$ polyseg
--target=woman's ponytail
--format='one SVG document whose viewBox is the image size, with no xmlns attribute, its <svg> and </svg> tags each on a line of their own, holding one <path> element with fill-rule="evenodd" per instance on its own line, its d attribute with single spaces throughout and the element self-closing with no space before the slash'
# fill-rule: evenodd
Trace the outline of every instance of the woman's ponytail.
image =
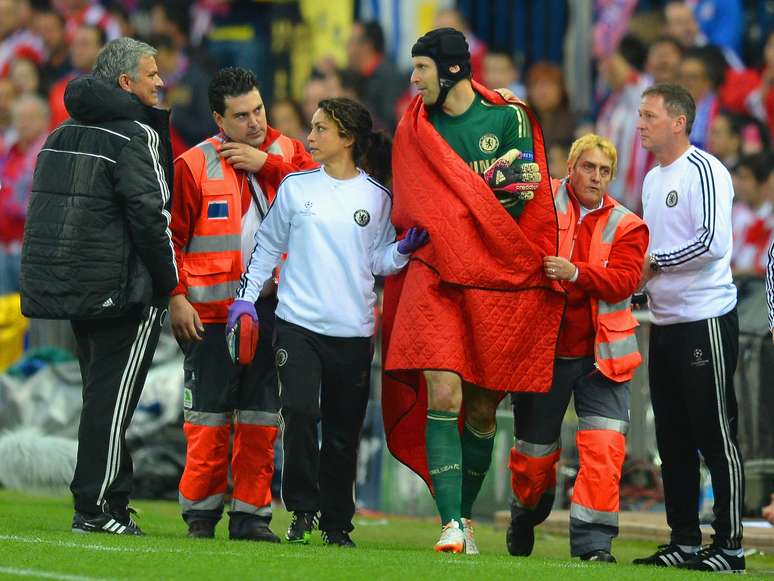
<svg viewBox="0 0 774 581">
<path fill-rule="evenodd" d="M 383 131 L 372 132 L 367 136 L 367 145 L 360 161 L 361 167 L 368 173 L 378 181 L 390 189 L 392 180 L 391 163 L 392 139 Z"/>
</svg>

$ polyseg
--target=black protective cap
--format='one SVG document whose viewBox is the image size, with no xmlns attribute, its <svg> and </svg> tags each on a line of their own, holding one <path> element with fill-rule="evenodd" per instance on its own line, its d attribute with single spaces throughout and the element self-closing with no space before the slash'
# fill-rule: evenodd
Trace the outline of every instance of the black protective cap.
<svg viewBox="0 0 774 581">
<path fill-rule="evenodd" d="M 419 38 L 412 48 L 411 57 L 424 56 L 433 59 L 437 66 L 440 77 L 456 81 L 470 76 L 470 54 L 468 44 L 463 33 L 455 29 L 447 27 L 432 30 Z M 459 65 L 462 69 L 459 73 L 453 74 L 448 72 L 448 68 L 453 65 Z"/>
</svg>

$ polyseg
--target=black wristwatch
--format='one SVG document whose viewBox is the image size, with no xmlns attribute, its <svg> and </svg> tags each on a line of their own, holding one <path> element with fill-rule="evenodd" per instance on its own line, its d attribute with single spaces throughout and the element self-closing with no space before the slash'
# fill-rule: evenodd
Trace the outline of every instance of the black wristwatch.
<svg viewBox="0 0 774 581">
<path fill-rule="evenodd" d="M 649 254 L 648 259 L 649 263 L 649 267 L 652 272 L 656 273 L 660 271 L 661 267 L 654 256 Z"/>
</svg>

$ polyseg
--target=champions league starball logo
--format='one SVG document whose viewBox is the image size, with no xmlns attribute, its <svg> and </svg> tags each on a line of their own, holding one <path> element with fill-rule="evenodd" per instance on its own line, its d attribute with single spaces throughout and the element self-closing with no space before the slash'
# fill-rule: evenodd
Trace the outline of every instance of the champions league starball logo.
<svg viewBox="0 0 774 581">
<path fill-rule="evenodd" d="M 709 359 L 704 356 L 703 350 L 699 348 L 695 348 L 692 352 L 692 360 L 690 364 L 693 367 L 701 367 L 709 363 Z"/>
</svg>

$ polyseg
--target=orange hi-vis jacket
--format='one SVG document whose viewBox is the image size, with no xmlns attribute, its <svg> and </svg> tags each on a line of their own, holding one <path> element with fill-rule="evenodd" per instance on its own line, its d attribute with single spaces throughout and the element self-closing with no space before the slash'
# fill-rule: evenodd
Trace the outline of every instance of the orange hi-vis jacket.
<svg viewBox="0 0 774 581">
<path fill-rule="evenodd" d="M 207 139 L 184 153 L 178 158 L 184 160 L 199 185 L 202 196 L 202 206 L 193 226 L 192 234 L 183 251 L 180 280 L 186 282 L 186 295 L 191 304 L 195 307 L 203 323 L 220 323 L 226 321 L 228 307 L 233 300 L 243 271 L 241 244 L 243 211 L 242 204 L 242 189 L 249 187 L 248 176 L 237 170 L 220 157 L 221 138 L 217 136 Z M 267 153 L 279 155 L 287 162 L 292 161 L 295 150 L 293 140 L 280 134 L 267 149 Z M 276 188 L 264 188 L 270 205 L 276 193 Z"/>
<path fill-rule="evenodd" d="M 642 360 L 638 347 L 635 332 L 638 324 L 631 311 L 631 297 L 614 304 L 591 297 L 590 301 L 595 331 L 594 349 L 596 364 L 601 373 L 613 381 L 622 382 L 629 381 Z M 606 266 L 613 244 L 625 234 L 642 224 L 642 219 L 614 200 L 612 206 L 598 211 L 607 213 L 598 218 L 592 235 L 588 263 Z M 559 224 L 559 255 L 570 261 L 576 237 L 576 230 L 579 223 L 579 218 L 569 197 L 565 180 L 560 183 L 554 182 L 555 202 Z"/>
</svg>

